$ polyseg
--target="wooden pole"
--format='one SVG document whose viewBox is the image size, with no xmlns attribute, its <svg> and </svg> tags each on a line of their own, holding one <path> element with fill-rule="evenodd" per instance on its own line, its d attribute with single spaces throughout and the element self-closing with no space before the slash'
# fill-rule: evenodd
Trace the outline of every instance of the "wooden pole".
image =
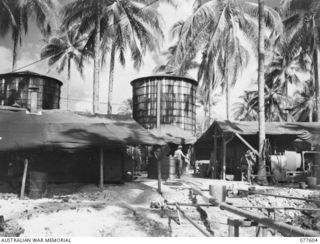
<svg viewBox="0 0 320 244">
<path fill-rule="evenodd" d="M 24 161 L 24 168 L 22 180 L 21 190 L 20 195 L 20 199 L 23 199 L 24 198 L 25 190 L 26 180 L 27 174 L 28 164 L 29 162 L 27 158 Z"/>
<path fill-rule="evenodd" d="M 157 112 L 156 110 L 157 114 L 157 119 L 156 117 L 157 121 L 156 124 L 158 129 L 160 129 L 161 121 L 160 119 L 161 115 L 161 84 L 160 79 L 157 83 Z"/>
<path fill-rule="evenodd" d="M 100 149 L 100 189 L 103 190 L 104 184 L 104 152 L 102 146 Z"/>
<path fill-rule="evenodd" d="M 211 172 L 211 178 L 215 178 L 216 173 L 215 173 L 217 169 L 216 169 L 217 153 L 217 137 L 215 133 L 214 137 L 214 141 L 213 154 L 213 159 L 212 159 L 213 161 L 211 167 L 212 169 L 213 167 L 213 172 Z"/>
<path fill-rule="evenodd" d="M 159 130 L 161 126 L 161 122 L 160 118 L 161 114 L 161 84 L 160 80 L 158 80 L 157 85 L 157 126 L 158 130 Z M 162 192 L 161 187 L 161 162 L 160 158 L 157 158 L 157 162 L 158 180 L 158 191 L 161 195 Z"/>
<path fill-rule="evenodd" d="M 226 142 L 225 137 L 222 137 L 222 157 L 223 155 L 222 164 L 222 179 L 225 180 L 226 176 Z"/>
<path fill-rule="evenodd" d="M 158 177 L 158 191 L 161 195 L 162 192 L 161 185 L 161 160 L 159 159 L 157 159 L 157 163 Z"/>
</svg>

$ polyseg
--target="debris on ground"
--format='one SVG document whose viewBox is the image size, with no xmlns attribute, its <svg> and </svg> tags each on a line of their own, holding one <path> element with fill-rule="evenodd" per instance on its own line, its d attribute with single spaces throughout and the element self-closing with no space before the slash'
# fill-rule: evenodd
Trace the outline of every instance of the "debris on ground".
<svg viewBox="0 0 320 244">
<path fill-rule="evenodd" d="M 174 205 L 170 207 L 167 203 L 195 203 L 200 204 L 205 203 L 201 197 L 190 194 L 188 183 L 189 179 L 200 188 L 204 190 L 209 189 L 209 184 L 223 184 L 227 186 L 228 192 L 227 201 L 236 206 L 244 206 L 279 207 L 283 206 L 301 208 L 320 208 L 315 204 L 311 202 L 258 195 L 241 195 L 242 190 L 247 190 L 251 186 L 246 183 L 193 178 L 167 181 L 162 186 L 162 196 L 157 192 L 157 181 L 140 177 L 139 182 L 132 182 L 121 185 L 106 185 L 102 191 L 95 185 L 75 184 L 49 185 L 45 199 L 28 199 L 20 200 L 16 194 L 0 193 L 0 211 L 5 219 L 5 231 L 0 235 L 11 236 L 69 236 L 73 237 L 84 236 L 96 237 L 107 236 L 128 236 L 132 237 L 155 236 L 195 236 L 202 237 L 203 235 L 187 221 L 179 215 Z M 240 217 L 217 207 L 207 207 L 181 206 L 187 215 L 197 224 L 215 236 L 228 236 L 228 227 L 227 222 L 229 218 L 235 219 Z M 308 229 L 319 230 L 320 212 L 283 210 L 279 209 L 276 213 L 276 219 L 283 222 Z M 259 191 L 276 194 L 314 199 L 320 199 L 319 193 L 313 190 L 278 187 L 259 187 Z M 255 236 L 255 227 L 241 228 L 240 236 Z M 264 209 L 248 209 L 251 211 L 267 217 L 273 214 Z"/>
</svg>

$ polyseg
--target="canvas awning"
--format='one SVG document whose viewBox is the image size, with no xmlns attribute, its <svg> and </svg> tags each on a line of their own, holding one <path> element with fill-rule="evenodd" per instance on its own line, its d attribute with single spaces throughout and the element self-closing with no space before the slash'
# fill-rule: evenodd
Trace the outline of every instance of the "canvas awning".
<svg viewBox="0 0 320 244">
<path fill-rule="evenodd" d="M 308 142 L 313 146 L 320 145 L 320 123 L 316 122 L 266 122 L 266 135 L 272 136 L 279 135 L 289 135 L 294 136 Z M 234 122 L 228 121 L 215 121 L 207 131 L 197 140 L 196 144 L 201 144 L 199 143 L 208 141 L 212 140 L 214 133 L 215 127 L 220 134 L 237 133 L 240 135 L 258 135 L 258 122 L 238 121 Z"/>
<path fill-rule="evenodd" d="M 164 145 L 165 143 L 162 139 L 158 138 L 150 133 L 132 119 L 126 120 L 114 116 L 110 119 L 106 116 L 91 116 L 83 114 L 78 114 L 73 112 L 56 110 L 44 110 L 41 115 L 31 114 L 26 114 L 26 111 L 13 112 L 9 111 L 0 111 L 0 137 L 3 137 L 0 141 L 0 151 L 18 150 L 22 150 L 44 148 L 73 149 L 80 149 L 85 147 L 100 146 L 108 146 L 117 144 L 136 145 Z"/>
<path fill-rule="evenodd" d="M 188 132 L 177 126 L 164 124 L 160 128 L 156 128 L 149 131 L 155 136 L 161 138 L 166 142 L 168 143 L 172 143 L 177 145 L 182 144 L 180 145 L 187 144 L 191 144 L 195 143 L 196 139 L 197 138 L 191 134 L 193 133 Z"/>
</svg>

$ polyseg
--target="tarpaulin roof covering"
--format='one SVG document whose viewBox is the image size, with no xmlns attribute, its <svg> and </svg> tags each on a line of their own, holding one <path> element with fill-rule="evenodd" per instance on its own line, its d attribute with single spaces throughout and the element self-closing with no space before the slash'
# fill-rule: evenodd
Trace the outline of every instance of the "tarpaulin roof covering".
<svg viewBox="0 0 320 244">
<path fill-rule="evenodd" d="M 266 122 L 265 131 L 266 129 L 266 135 L 290 135 L 295 136 L 303 140 L 308 142 L 313 145 L 320 145 L 320 122 Z M 225 133 L 237 133 L 241 135 L 258 135 L 258 122 L 239 121 L 235 122 L 227 121 L 215 121 L 207 131 L 198 139 L 197 143 L 212 140 L 212 136 L 216 127 L 220 134 Z"/>
<path fill-rule="evenodd" d="M 127 120 L 119 119 L 114 115 L 111 120 L 106 116 L 101 115 L 99 116 L 79 114 L 73 112 L 56 110 L 45 110 L 41 115 L 31 114 L 26 114 L 26 111 L 13 112 L 9 111 L 0 111 L 0 144 L 0 151 L 17 150 L 35 149 L 43 147 L 48 147 L 64 149 L 76 149 L 86 147 L 97 146 L 101 145 L 105 146 L 117 144 L 138 145 L 163 145 L 166 143 L 161 139 L 156 137 L 150 133 L 132 119 Z"/>
<path fill-rule="evenodd" d="M 183 130 L 183 129 L 177 126 L 173 125 L 163 124 L 160 128 L 156 128 L 149 131 L 157 137 L 159 137 L 165 140 L 165 142 L 179 145 L 180 144 L 191 144 L 195 143 L 196 139 L 197 138 L 193 136 L 191 132 Z"/>
</svg>

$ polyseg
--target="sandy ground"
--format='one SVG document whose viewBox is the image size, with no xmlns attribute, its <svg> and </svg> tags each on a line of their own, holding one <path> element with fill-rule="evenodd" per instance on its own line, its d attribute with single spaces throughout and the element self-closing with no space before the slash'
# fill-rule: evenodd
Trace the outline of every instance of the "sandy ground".
<svg viewBox="0 0 320 244">
<path fill-rule="evenodd" d="M 162 203 L 166 200 L 172 202 L 191 203 L 187 182 L 192 182 L 202 189 L 208 189 L 210 184 L 223 184 L 235 194 L 231 194 L 226 200 L 234 205 L 251 206 L 284 206 L 309 207 L 305 202 L 261 196 L 241 198 L 236 194 L 239 189 L 248 190 L 248 184 L 237 182 L 225 182 L 206 179 L 190 178 L 166 182 L 162 186 L 162 197 L 157 191 L 157 181 L 143 178 L 134 182 L 121 185 L 105 185 L 104 190 L 100 191 L 98 187 L 94 185 L 73 184 L 55 185 L 50 185 L 48 189 L 48 197 L 36 200 L 27 199 L 19 200 L 15 194 L 0 194 L 0 215 L 4 215 L 7 230 L 6 235 L 62 237 L 60 236 L 79 237 L 88 236 L 93 237 L 116 236 L 120 237 L 169 236 L 181 236 L 185 237 L 194 236 L 204 236 L 186 220 L 182 218 L 180 225 L 173 221 L 168 225 L 168 216 L 177 216 L 176 211 L 167 209 L 163 212 L 158 208 L 151 208 L 150 203 Z M 185 212 L 189 216 L 204 229 L 212 232 L 216 236 L 228 236 L 227 218 L 240 218 L 233 214 L 214 207 L 203 207 L 209 224 L 206 228 L 197 210 L 193 207 L 182 207 Z M 312 221 L 298 211 L 281 211 L 276 212 L 277 219 L 294 225 L 307 227 L 304 222 Z M 316 193 L 310 190 L 283 188 L 260 187 L 260 189 L 277 194 L 303 196 L 307 197 Z M 255 227 L 250 228 L 241 228 L 240 236 L 255 236 Z M 256 213 L 267 216 L 268 212 L 255 209 Z M 197 203 L 203 203 L 202 199 L 198 196 Z"/>
</svg>

